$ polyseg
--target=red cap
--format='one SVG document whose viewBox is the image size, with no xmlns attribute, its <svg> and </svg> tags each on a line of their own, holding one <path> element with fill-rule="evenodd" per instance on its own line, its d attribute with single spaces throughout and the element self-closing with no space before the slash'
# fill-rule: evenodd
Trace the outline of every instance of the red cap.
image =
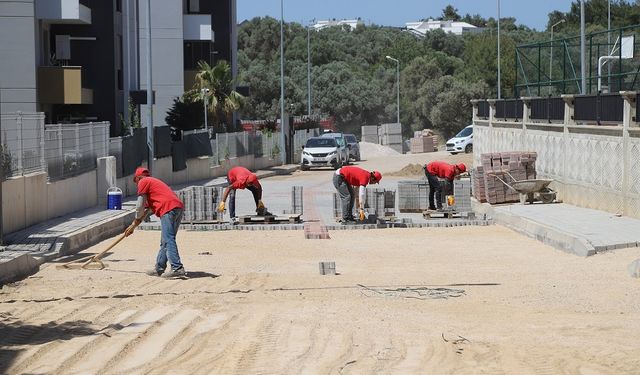
<svg viewBox="0 0 640 375">
<path fill-rule="evenodd" d="M 134 177 L 149 176 L 150 174 L 148 169 L 144 167 L 138 167 L 135 172 Z"/>
<path fill-rule="evenodd" d="M 379 183 L 382 178 L 382 176 L 380 172 L 379 171 L 375 171 L 374 170 L 373 175 L 375 178 L 377 183 Z"/>
<path fill-rule="evenodd" d="M 460 171 L 462 173 L 466 172 L 467 169 L 466 168 L 465 164 L 461 163 L 459 164 L 456 165 L 456 166 Z"/>
</svg>

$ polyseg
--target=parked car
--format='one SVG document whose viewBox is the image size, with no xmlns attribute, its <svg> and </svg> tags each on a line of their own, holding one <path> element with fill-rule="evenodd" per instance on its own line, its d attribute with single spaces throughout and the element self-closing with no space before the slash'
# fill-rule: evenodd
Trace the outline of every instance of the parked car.
<svg viewBox="0 0 640 375">
<path fill-rule="evenodd" d="M 344 137 L 347 143 L 348 148 L 350 157 L 354 159 L 356 161 L 360 161 L 361 159 L 360 152 L 359 143 L 355 135 L 353 134 L 344 134 Z"/>
<path fill-rule="evenodd" d="M 328 133 L 322 133 L 321 137 L 327 137 L 334 138 L 339 146 L 340 154 L 341 161 L 343 165 L 349 164 L 349 150 L 347 146 L 347 143 L 344 137 L 343 133 L 326 132 Z"/>
<path fill-rule="evenodd" d="M 340 154 L 340 147 L 336 139 L 331 137 L 313 137 L 308 139 L 305 145 L 304 145 L 301 157 L 301 170 L 307 170 L 313 167 L 330 167 L 336 169 L 340 168 L 342 165 L 342 160 Z"/>
<path fill-rule="evenodd" d="M 447 141 L 446 146 L 447 151 L 454 155 L 461 152 L 470 153 L 473 151 L 473 125 L 469 125 L 463 129 L 456 135 L 452 138 Z"/>
</svg>

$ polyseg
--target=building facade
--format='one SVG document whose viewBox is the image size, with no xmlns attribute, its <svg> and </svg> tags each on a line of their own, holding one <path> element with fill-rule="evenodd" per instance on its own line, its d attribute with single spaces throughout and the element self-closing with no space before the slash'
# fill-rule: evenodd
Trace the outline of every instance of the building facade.
<svg viewBox="0 0 640 375">
<path fill-rule="evenodd" d="M 47 123 L 106 121 L 111 123 L 111 136 L 122 135 L 124 130 L 122 121 L 129 118 L 129 102 L 141 113 L 141 120 L 145 124 L 146 94 L 141 91 L 147 88 L 146 70 L 147 0 L 0 0 L 0 107 L 3 113 L 18 111 L 45 113 Z M 197 62 L 202 59 L 213 65 L 219 60 L 227 60 L 233 68 L 235 77 L 236 35 L 235 0 L 152 0 L 151 5 L 152 85 L 154 93 L 153 126 L 165 125 L 165 116 L 174 99 L 192 87 Z"/>
<path fill-rule="evenodd" d="M 462 35 L 463 33 L 478 32 L 482 30 L 482 29 L 468 23 L 464 22 L 444 20 L 436 20 L 430 19 L 426 21 L 410 22 L 406 23 L 406 29 L 411 32 L 419 36 L 424 36 L 429 31 L 440 29 L 448 33 L 452 33 L 458 35 Z"/>
</svg>

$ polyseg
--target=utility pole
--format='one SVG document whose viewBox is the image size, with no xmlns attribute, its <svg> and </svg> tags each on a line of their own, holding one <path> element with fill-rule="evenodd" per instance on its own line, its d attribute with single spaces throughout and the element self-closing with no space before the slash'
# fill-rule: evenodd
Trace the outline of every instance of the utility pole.
<svg viewBox="0 0 640 375">
<path fill-rule="evenodd" d="M 552 78 L 552 72 L 553 52 L 554 28 L 555 27 L 561 23 L 565 22 L 565 19 L 562 19 L 551 26 L 551 32 L 550 53 L 549 74 L 549 81 L 550 81 L 548 94 L 551 95 L 552 87 L 552 82 L 551 84 Z"/>
<path fill-rule="evenodd" d="M 497 99 L 501 99 L 501 62 L 500 39 L 500 0 L 497 0 L 497 58 L 498 62 L 497 71 Z"/>
<path fill-rule="evenodd" d="M 5 161 L 4 159 L 6 150 L 4 148 L 4 142 L 2 142 L 2 101 L 0 97 L 0 149 L 2 152 L 0 155 L 0 246 L 3 245 L 3 207 L 2 200 L 3 198 L 2 193 L 5 176 L 4 175 L 4 171 Z M 0 86 L 0 94 L 2 90 Z"/>
<path fill-rule="evenodd" d="M 307 112 L 308 116 L 311 116 L 312 106 L 311 102 L 312 98 L 311 93 L 311 71 L 310 50 L 310 29 L 311 25 L 307 25 L 307 46 L 308 54 L 307 58 L 308 62 L 307 66 L 308 70 L 308 106 L 308 110 Z"/>
<path fill-rule="evenodd" d="M 580 43 L 581 65 L 581 94 L 584 95 L 586 94 L 586 58 L 585 35 L 585 15 L 584 0 L 580 0 L 580 15 L 581 19 L 580 28 Z"/>
<path fill-rule="evenodd" d="M 147 93 L 147 141 L 149 153 L 148 160 L 148 168 L 150 172 L 153 172 L 154 149 L 154 138 L 153 115 L 153 103 L 152 76 L 151 50 L 152 46 L 151 39 L 151 0 L 147 0 L 146 19 L 147 23 L 146 38 L 147 36 L 146 47 Z"/>
<path fill-rule="evenodd" d="M 280 61 L 281 75 L 280 79 L 281 83 L 281 95 L 280 99 L 281 109 L 281 117 L 280 122 L 281 140 L 280 138 L 281 148 L 280 152 L 281 154 L 282 164 L 285 165 L 286 164 L 285 135 L 285 114 L 284 91 L 284 39 L 283 35 L 284 31 L 284 19 L 283 4 L 283 0 L 281 0 L 281 9 L 280 32 Z"/>
<path fill-rule="evenodd" d="M 395 62 L 397 66 L 397 70 L 396 75 L 397 81 L 396 86 L 397 84 L 397 123 L 400 124 L 400 72 L 399 70 L 400 64 L 399 60 L 394 58 L 390 56 L 386 56 L 386 58 Z"/>
</svg>

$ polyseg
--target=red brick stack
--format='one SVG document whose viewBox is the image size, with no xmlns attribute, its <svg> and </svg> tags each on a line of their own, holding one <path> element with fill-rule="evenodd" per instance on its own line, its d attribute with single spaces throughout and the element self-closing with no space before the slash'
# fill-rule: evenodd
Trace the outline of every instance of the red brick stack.
<svg viewBox="0 0 640 375">
<path fill-rule="evenodd" d="M 537 153 L 533 152 L 505 152 L 503 153 L 489 153 L 481 155 L 481 166 L 477 167 L 474 174 L 474 190 L 476 199 L 494 204 L 519 201 L 519 194 L 505 185 L 498 177 L 508 183 L 516 181 L 536 178 L 535 165 L 535 161 L 537 157 Z"/>
</svg>

